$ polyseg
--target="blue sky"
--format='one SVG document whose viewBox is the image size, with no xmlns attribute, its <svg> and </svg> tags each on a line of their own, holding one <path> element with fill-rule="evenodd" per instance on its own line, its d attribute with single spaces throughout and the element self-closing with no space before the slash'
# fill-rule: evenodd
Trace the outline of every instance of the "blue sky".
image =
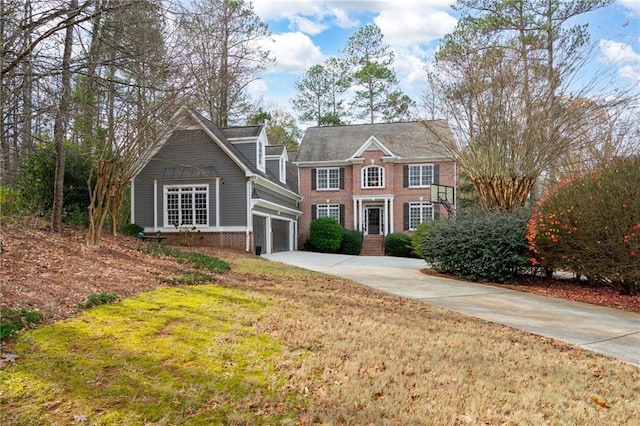
<svg viewBox="0 0 640 426">
<path fill-rule="evenodd" d="M 261 97 L 265 105 L 291 110 L 289 99 L 295 95 L 294 81 L 311 65 L 322 63 L 327 57 L 338 56 L 347 39 L 363 25 L 373 22 L 379 26 L 384 36 L 384 40 L 397 55 L 394 65 L 402 89 L 416 100 L 423 90 L 424 68 L 432 59 L 441 37 L 455 28 L 456 15 L 450 6 L 455 0 L 252 0 L 253 8 L 260 18 L 269 25 L 273 40 L 264 46 L 271 50 L 277 61 L 250 89 L 254 97 Z M 606 68 L 610 71 L 604 85 L 614 85 L 638 90 L 640 83 L 640 0 L 617 0 L 612 6 L 581 16 L 581 20 L 589 23 L 592 40 L 596 46 L 590 70 Z"/>
</svg>

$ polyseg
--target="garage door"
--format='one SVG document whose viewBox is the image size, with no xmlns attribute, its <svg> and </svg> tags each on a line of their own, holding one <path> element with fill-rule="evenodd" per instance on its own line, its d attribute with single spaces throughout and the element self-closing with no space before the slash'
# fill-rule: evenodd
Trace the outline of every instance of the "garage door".
<svg viewBox="0 0 640 426">
<path fill-rule="evenodd" d="M 255 247 L 261 247 L 261 252 L 265 253 L 267 248 L 266 243 L 266 222 L 267 218 L 265 217 L 253 215 L 253 220 L 254 242 Z"/>
<path fill-rule="evenodd" d="M 290 236 L 289 232 L 290 228 L 290 222 L 276 219 L 272 219 L 273 246 L 272 252 L 290 251 Z"/>
</svg>

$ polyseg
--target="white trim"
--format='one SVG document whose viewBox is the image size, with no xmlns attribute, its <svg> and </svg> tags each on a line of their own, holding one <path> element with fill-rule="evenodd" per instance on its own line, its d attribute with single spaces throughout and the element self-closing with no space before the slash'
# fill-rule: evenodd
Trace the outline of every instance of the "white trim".
<svg viewBox="0 0 640 426">
<path fill-rule="evenodd" d="M 285 187 L 284 187 L 277 183 L 271 180 L 258 175 L 251 175 L 251 178 L 254 178 L 255 182 L 262 186 L 267 187 L 275 191 L 280 194 L 285 195 L 289 197 L 294 198 L 300 202 L 303 198 L 301 195 L 296 193 Z"/>
<path fill-rule="evenodd" d="M 210 226 L 208 227 L 197 227 L 195 232 L 212 233 L 232 232 L 236 233 L 245 232 L 247 228 L 244 226 L 230 226 L 214 227 Z M 147 233 L 160 232 L 168 234 L 173 234 L 181 232 L 181 230 L 175 228 L 174 226 L 169 227 L 159 227 L 161 228 L 145 227 L 143 232 Z"/>
<path fill-rule="evenodd" d="M 315 183 L 315 191 L 335 191 L 340 190 L 341 168 L 339 167 L 323 167 L 321 168 L 316 168 L 315 177 L 316 182 Z M 332 170 L 337 170 L 338 174 L 338 178 L 337 187 L 330 187 L 330 175 Z M 321 171 L 326 172 L 326 176 L 327 188 L 320 188 L 319 181 L 319 172 Z"/>
<path fill-rule="evenodd" d="M 135 180 L 133 177 L 130 181 L 130 205 L 131 219 L 131 223 L 135 223 Z"/>
<path fill-rule="evenodd" d="M 351 159 L 361 157 L 364 152 L 370 148 L 368 147 L 375 145 L 379 150 L 383 151 L 386 156 L 394 158 L 399 156 L 396 155 L 382 143 L 376 138 L 372 135 L 365 143 L 361 145 L 359 149 L 348 159 Z"/>
<path fill-rule="evenodd" d="M 216 229 L 220 227 L 220 183 L 221 179 L 220 177 L 216 177 L 215 184 L 215 203 L 216 201 L 215 213 L 216 217 L 215 222 Z"/>
<path fill-rule="evenodd" d="M 154 197 L 153 195 L 154 203 L 154 229 L 158 230 L 158 181 L 154 179 Z"/>
<path fill-rule="evenodd" d="M 256 206 L 261 207 L 269 208 L 269 209 L 278 211 L 280 213 L 285 213 L 292 214 L 298 217 L 303 214 L 303 212 L 289 207 L 283 206 L 279 204 L 266 200 L 262 199 L 251 199 L 251 209 L 253 210 Z"/>
</svg>

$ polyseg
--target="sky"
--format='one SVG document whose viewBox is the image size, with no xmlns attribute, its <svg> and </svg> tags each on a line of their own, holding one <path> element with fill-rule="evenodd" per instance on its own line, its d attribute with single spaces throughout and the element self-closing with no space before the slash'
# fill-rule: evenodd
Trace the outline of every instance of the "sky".
<svg viewBox="0 0 640 426">
<path fill-rule="evenodd" d="M 454 0 L 253 0 L 254 12 L 270 27 L 271 41 L 265 42 L 265 48 L 270 50 L 277 61 L 268 68 L 262 79 L 252 84 L 250 92 L 255 99 L 260 98 L 267 107 L 274 106 L 294 113 L 289 100 L 296 95 L 294 83 L 310 66 L 321 63 L 328 57 L 339 56 L 349 37 L 365 24 L 374 23 L 380 28 L 384 36 L 384 41 L 395 53 L 394 67 L 402 90 L 417 101 L 424 90 L 424 68 L 432 60 L 442 36 L 454 30 L 458 16 L 451 6 Z M 640 0 L 617 0 L 613 5 L 581 16 L 579 22 L 587 22 L 596 50 L 589 69 L 608 69 L 609 75 L 606 85 L 615 85 L 621 87 L 640 87 Z"/>
</svg>

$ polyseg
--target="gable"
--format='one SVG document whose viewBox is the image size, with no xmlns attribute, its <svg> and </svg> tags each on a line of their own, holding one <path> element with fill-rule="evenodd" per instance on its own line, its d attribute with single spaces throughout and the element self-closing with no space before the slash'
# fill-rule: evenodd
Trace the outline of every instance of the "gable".
<svg viewBox="0 0 640 426">
<path fill-rule="evenodd" d="M 398 157 L 393 152 L 382 143 L 374 136 L 372 135 L 367 141 L 363 143 L 359 149 L 349 158 L 351 159 L 358 158 L 362 156 L 365 151 L 382 151 L 386 156 L 393 157 Z"/>
</svg>

